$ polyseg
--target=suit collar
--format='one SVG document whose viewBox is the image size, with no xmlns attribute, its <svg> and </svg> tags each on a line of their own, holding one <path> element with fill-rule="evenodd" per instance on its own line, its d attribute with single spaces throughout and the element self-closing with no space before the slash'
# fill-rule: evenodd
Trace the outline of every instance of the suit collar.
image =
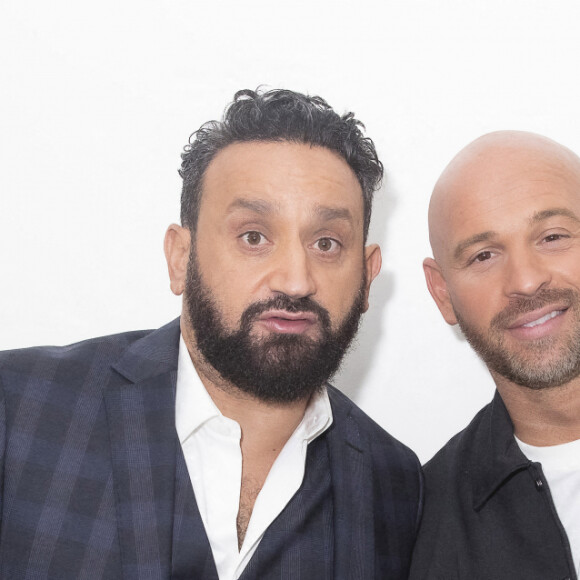
<svg viewBox="0 0 580 580">
<path fill-rule="evenodd" d="M 120 546 L 122 556 L 124 580 L 152 577 L 169 577 L 171 570 L 171 548 L 173 535 L 176 458 L 181 451 L 175 429 L 175 388 L 179 334 L 178 319 L 132 343 L 113 366 L 118 373 L 105 392 L 105 402 L 108 419 Z"/>
<path fill-rule="evenodd" d="M 327 433 L 330 456 L 335 509 L 334 520 L 335 540 L 334 557 L 335 555 L 334 576 L 335 580 L 363 580 L 375 577 L 374 562 L 374 524 L 373 501 L 366 501 L 373 496 L 372 482 L 373 478 L 369 455 L 369 442 L 361 432 L 358 422 L 354 416 L 355 407 L 351 401 L 333 387 L 328 386 L 334 421 Z M 366 498 L 365 501 L 356 501 L 356 498 Z"/>
<path fill-rule="evenodd" d="M 180 329 L 180 319 L 178 318 L 164 326 L 153 331 L 131 344 L 123 353 L 117 362 L 113 365 L 114 369 L 131 382 L 135 383 L 160 374 L 177 370 Z"/>
<path fill-rule="evenodd" d="M 528 467 L 530 462 L 523 454 L 516 443 L 513 433 L 513 425 L 505 405 L 498 392 L 496 391 L 493 401 L 485 410 L 475 435 L 474 453 L 471 459 L 473 478 L 473 506 L 475 510 L 481 509 L 486 502 L 512 474 Z"/>
<path fill-rule="evenodd" d="M 360 452 L 363 453 L 366 446 L 366 441 L 362 436 L 356 422 L 352 417 L 352 412 L 355 407 L 353 403 L 342 393 L 337 389 L 331 385 L 327 385 L 327 389 L 332 411 L 333 423 L 339 424 L 337 429 L 343 444 L 348 445 Z"/>
</svg>

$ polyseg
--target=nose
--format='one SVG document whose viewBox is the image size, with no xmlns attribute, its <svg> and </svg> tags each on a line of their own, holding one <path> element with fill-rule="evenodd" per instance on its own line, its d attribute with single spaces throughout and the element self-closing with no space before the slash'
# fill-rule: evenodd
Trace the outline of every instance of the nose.
<svg viewBox="0 0 580 580">
<path fill-rule="evenodd" d="M 306 297 L 315 294 L 316 290 L 315 282 L 312 273 L 312 265 L 309 260 L 308 251 L 300 243 L 293 246 L 279 249 L 276 253 L 268 281 L 271 292 L 284 294 L 295 299 Z"/>
<path fill-rule="evenodd" d="M 540 289 L 549 285 L 551 281 L 552 277 L 550 270 L 544 258 L 529 250 L 511 256 L 507 266 L 506 280 L 505 285 L 505 291 L 508 296 L 514 296 L 521 295 L 530 296 L 535 295 Z"/>
</svg>

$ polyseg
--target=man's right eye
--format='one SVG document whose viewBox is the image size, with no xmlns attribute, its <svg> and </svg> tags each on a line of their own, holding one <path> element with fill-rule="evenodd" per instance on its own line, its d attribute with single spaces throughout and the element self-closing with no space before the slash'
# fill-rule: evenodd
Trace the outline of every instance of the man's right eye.
<svg viewBox="0 0 580 580">
<path fill-rule="evenodd" d="M 255 246 L 259 245 L 265 241 L 265 237 L 260 232 L 254 231 L 245 232 L 241 237 L 248 245 Z"/>
</svg>

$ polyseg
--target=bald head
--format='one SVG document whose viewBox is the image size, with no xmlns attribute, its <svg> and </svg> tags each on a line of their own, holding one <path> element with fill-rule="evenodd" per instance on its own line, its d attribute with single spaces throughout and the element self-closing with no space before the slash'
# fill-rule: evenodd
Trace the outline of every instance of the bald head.
<svg viewBox="0 0 580 580">
<path fill-rule="evenodd" d="M 568 149 L 549 139 L 531 133 L 504 131 L 486 135 L 471 143 L 452 160 L 435 186 L 429 210 L 430 239 L 435 259 L 426 258 L 423 264 L 428 289 L 448 324 L 458 324 L 471 345 L 488 366 L 502 396 L 523 387 L 542 389 L 564 385 L 580 377 L 580 158 Z"/>
<path fill-rule="evenodd" d="M 453 236 L 455 225 L 469 219 L 473 213 L 492 211 L 500 203 L 516 204 L 524 202 L 527 187 L 532 194 L 532 185 L 544 184 L 546 189 L 557 188 L 559 183 L 576 184 L 580 196 L 580 158 L 569 149 L 548 138 L 532 133 L 517 131 L 499 131 L 482 136 L 468 145 L 455 156 L 445 169 L 434 188 L 429 208 L 429 225 L 430 241 L 435 259 L 442 264 L 446 260 L 445 252 L 450 250 L 449 243 Z"/>
</svg>

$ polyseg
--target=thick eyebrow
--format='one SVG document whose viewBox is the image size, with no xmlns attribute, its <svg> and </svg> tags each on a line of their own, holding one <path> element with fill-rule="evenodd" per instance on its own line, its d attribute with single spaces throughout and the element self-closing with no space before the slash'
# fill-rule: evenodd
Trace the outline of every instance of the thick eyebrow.
<svg viewBox="0 0 580 580">
<path fill-rule="evenodd" d="M 460 258 L 467 248 L 475 244 L 487 241 L 491 239 L 496 236 L 496 233 L 492 231 L 487 231 L 475 235 L 468 238 L 458 243 L 455 249 L 454 253 L 454 257 L 456 260 Z"/>
<path fill-rule="evenodd" d="M 352 215 L 349 209 L 345 208 L 336 208 L 324 206 L 317 206 L 315 210 L 316 214 L 324 221 L 343 220 L 352 223 L 353 219 Z"/>
<path fill-rule="evenodd" d="M 232 213 L 234 211 L 238 209 L 246 209 L 256 213 L 263 214 L 271 213 L 274 209 L 272 204 L 264 200 L 251 200 L 243 198 L 236 198 L 228 207 L 228 213 Z"/>
<path fill-rule="evenodd" d="M 573 212 L 566 208 L 552 208 L 536 212 L 530 219 L 530 224 L 532 225 L 540 222 L 554 216 L 560 216 L 567 217 L 575 222 L 580 223 L 579 219 Z"/>
</svg>

